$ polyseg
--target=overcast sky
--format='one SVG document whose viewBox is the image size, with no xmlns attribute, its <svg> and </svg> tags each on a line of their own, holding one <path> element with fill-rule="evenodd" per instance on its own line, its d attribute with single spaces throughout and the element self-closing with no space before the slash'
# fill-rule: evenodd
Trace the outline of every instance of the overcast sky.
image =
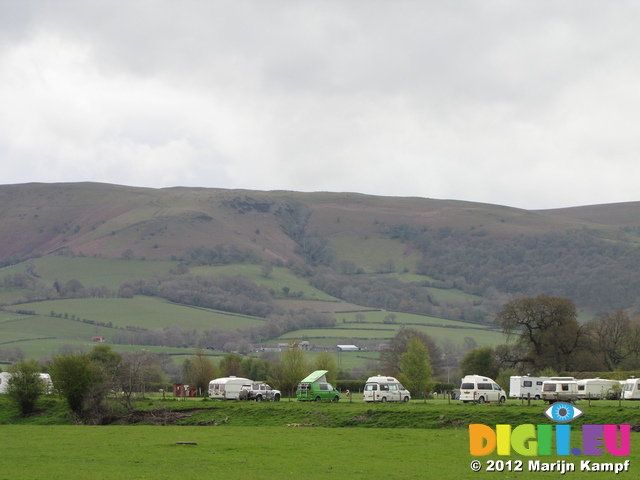
<svg viewBox="0 0 640 480">
<path fill-rule="evenodd" d="M 640 1 L 539 0 L 341 1 L 184 1 L 22 1 L 0 0 L 0 184 L 91 181 L 146 187 L 188 186 L 272 190 L 357 192 L 385 196 L 413 196 L 481 202 L 533 209 L 640 200 Z"/>
</svg>

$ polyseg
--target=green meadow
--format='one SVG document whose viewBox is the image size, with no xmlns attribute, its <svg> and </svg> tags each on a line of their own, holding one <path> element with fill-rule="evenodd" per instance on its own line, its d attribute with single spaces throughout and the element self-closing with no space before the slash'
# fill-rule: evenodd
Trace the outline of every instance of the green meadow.
<svg viewBox="0 0 640 480">
<path fill-rule="evenodd" d="M 315 404 L 284 400 L 278 403 L 187 400 L 139 401 L 139 409 L 149 409 L 156 424 L 93 426 L 62 424 L 46 424 L 46 418 L 16 419 L 18 424 L 11 424 L 7 403 L 0 399 L 0 444 L 2 448 L 0 479 L 137 478 L 174 478 L 178 471 L 180 476 L 212 476 L 219 478 L 253 477 L 262 479 L 283 478 L 366 478 L 384 473 L 391 478 L 418 479 L 435 477 L 444 480 L 486 478 L 524 479 L 529 478 L 558 479 L 559 472 L 529 472 L 529 460 L 554 464 L 558 461 L 576 465 L 576 471 L 567 473 L 569 479 L 613 478 L 613 473 L 580 471 L 580 461 L 621 463 L 629 459 L 630 471 L 620 473 L 616 478 L 637 478 L 640 473 L 640 433 L 631 432 L 631 454 L 627 457 L 614 457 L 605 451 L 602 456 L 543 456 L 525 457 L 513 452 L 508 456 L 498 456 L 495 452 L 483 457 L 469 455 L 468 423 L 482 423 L 493 428 L 498 424 L 549 423 L 542 413 L 546 405 L 541 402 L 528 407 L 511 400 L 505 406 L 465 404 L 443 400 L 413 401 L 406 404 L 365 404 L 361 401 Z M 582 404 L 586 424 L 636 424 L 639 418 L 634 404 L 603 402 L 591 407 Z M 572 421 L 571 447 L 582 447 L 581 420 Z M 182 414 L 181 425 L 164 424 L 162 419 L 172 412 Z M 56 422 L 56 401 L 52 398 L 44 401 L 55 413 L 48 420 Z M 470 466 L 473 460 L 481 462 L 482 470 L 474 473 Z M 500 471 L 486 471 L 492 465 Z"/>
</svg>

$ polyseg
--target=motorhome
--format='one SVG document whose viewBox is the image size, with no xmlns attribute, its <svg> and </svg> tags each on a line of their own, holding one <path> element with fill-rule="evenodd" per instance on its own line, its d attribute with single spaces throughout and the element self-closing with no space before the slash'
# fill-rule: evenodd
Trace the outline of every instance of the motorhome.
<svg viewBox="0 0 640 480">
<path fill-rule="evenodd" d="M 595 378 L 593 379 L 581 379 L 577 380 L 578 388 L 578 399 L 605 399 L 609 397 L 612 391 L 614 392 L 619 391 L 621 386 L 619 381 L 606 379 Z"/>
<path fill-rule="evenodd" d="M 542 399 L 550 404 L 561 401 L 564 402 L 575 402 L 578 398 L 578 384 L 574 377 L 552 377 L 548 380 L 543 382 L 542 391 Z"/>
<path fill-rule="evenodd" d="M 254 381 L 249 379 L 240 377 L 231 376 L 215 379 L 211 381 L 210 380 L 208 392 L 210 398 L 219 399 L 230 399 L 237 400 L 241 391 L 243 386 L 248 385 L 250 389 Z"/>
<path fill-rule="evenodd" d="M 495 402 L 504 403 L 506 400 L 506 395 L 503 389 L 494 381 L 490 378 L 477 375 L 467 375 L 461 380 L 460 394 L 459 399 L 465 403 L 472 402 L 482 403 L 489 402 Z"/>
<path fill-rule="evenodd" d="M 623 393 L 623 399 L 628 400 L 640 400 L 640 379 L 633 377 L 628 379 L 624 382 Z"/>
<path fill-rule="evenodd" d="M 550 377 L 536 377 L 527 375 L 525 376 L 511 376 L 510 378 L 509 397 L 520 399 L 525 399 L 529 398 L 537 400 L 542 399 L 542 388 L 543 382 L 550 379 Z"/>
<path fill-rule="evenodd" d="M 316 401 L 314 402 L 327 401 L 338 402 L 340 398 L 338 390 L 334 388 L 331 384 L 327 382 L 326 376 L 327 370 L 319 370 L 313 372 L 303 379 L 297 387 L 296 394 L 297 401 Z"/>
<path fill-rule="evenodd" d="M 366 402 L 377 402 L 398 401 L 408 402 L 411 397 L 410 393 L 395 377 L 381 376 L 375 376 L 369 377 L 365 385 L 363 393 L 363 400 Z"/>
</svg>

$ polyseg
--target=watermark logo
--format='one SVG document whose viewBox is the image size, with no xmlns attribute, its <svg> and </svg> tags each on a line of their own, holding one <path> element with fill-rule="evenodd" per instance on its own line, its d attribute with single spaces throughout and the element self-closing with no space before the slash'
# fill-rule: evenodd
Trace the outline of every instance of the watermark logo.
<svg viewBox="0 0 640 480">
<path fill-rule="evenodd" d="M 567 403 L 554 403 L 543 412 L 547 417 L 557 425 L 545 424 L 536 425 L 530 424 L 523 424 L 513 427 L 509 425 L 496 425 L 495 429 L 483 424 L 469 424 L 469 447 L 471 456 L 481 457 L 495 453 L 500 456 L 509 456 L 515 454 L 527 457 L 556 455 L 561 456 L 601 456 L 605 452 L 616 457 L 628 456 L 630 452 L 630 425 L 597 424 L 593 425 L 584 424 L 581 428 L 582 438 L 582 445 L 571 448 L 572 428 L 568 423 L 584 414 L 583 410 L 575 406 Z M 594 463 L 590 460 L 581 460 L 580 471 L 611 471 L 615 473 L 629 470 L 629 461 L 613 463 Z M 528 466 L 530 471 L 555 471 L 562 473 L 575 470 L 576 465 L 564 460 L 548 463 L 530 460 Z M 496 466 L 508 466 L 509 471 L 522 471 L 523 465 L 522 460 L 510 461 L 489 461 L 487 463 L 487 470 L 500 471 L 504 470 L 495 470 Z M 482 462 L 474 460 L 471 467 L 476 472 L 482 469 Z"/>
</svg>

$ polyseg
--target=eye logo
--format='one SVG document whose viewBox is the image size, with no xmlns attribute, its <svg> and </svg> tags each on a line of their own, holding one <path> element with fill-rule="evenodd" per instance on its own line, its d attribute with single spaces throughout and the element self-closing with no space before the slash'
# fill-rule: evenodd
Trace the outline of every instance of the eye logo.
<svg viewBox="0 0 640 480">
<path fill-rule="evenodd" d="M 569 422 L 581 416 L 584 412 L 580 409 L 569 404 L 565 403 L 555 403 L 547 408 L 544 413 L 550 419 L 556 422 Z"/>
</svg>

